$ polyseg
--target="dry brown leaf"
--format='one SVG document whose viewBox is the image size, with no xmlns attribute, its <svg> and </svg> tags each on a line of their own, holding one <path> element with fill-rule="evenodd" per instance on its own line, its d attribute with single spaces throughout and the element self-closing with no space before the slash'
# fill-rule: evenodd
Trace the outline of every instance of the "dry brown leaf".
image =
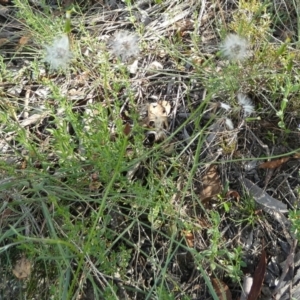
<svg viewBox="0 0 300 300">
<path fill-rule="evenodd" d="M 216 278 L 211 278 L 212 284 L 219 299 L 220 300 L 232 300 L 232 295 L 227 285 L 222 281 Z"/>
<path fill-rule="evenodd" d="M 183 230 L 182 233 L 186 240 L 186 242 L 188 246 L 188 247 L 193 248 L 194 246 L 194 236 L 192 232 L 187 230 Z"/>
<path fill-rule="evenodd" d="M 222 186 L 217 166 L 213 165 L 211 165 L 201 179 L 202 187 L 201 191 L 199 196 L 201 201 L 204 201 L 209 200 L 220 193 L 222 190 Z"/>
<path fill-rule="evenodd" d="M 129 135 L 131 131 L 131 127 L 129 123 L 127 122 L 124 127 L 123 130 L 124 135 L 127 136 Z"/>
<path fill-rule="evenodd" d="M 229 199 L 227 198 L 232 198 L 237 199 L 235 200 L 239 202 L 240 198 L 240 196 L 238 192 L 233 190 L 229 190 L 226 194 L 226 198 Z"/>
<path fill-rule="evenodd" d="M 156 129 L 163 129 L 168 128 L 168 116 L 171 110 L 171 106 L 169 102 L 167 101 L 161 101 L 154 103 L 150 103 L 148 106 L 148 125 L 153 127 Z"/>
<path fill-rule="evenodd" d="M 23 46 L 27 44 L 30 38 L 29 36 L 22 36 L 19 40 L 18 44 L 20 44 L 17 46 L 21 47 L 19 46 Z"/>
<path fill-rule="evenodd" d="M 19 279 L 25 279 L 30 276 L 31 272 L 31 270 L 32 266 L 30 261 L 24 256 L 19 260 L 17 261 L 13 270 L 12 271 L 15 276 Z"/>
<path fill-rule="evenodd" d="M 281 158 L 276 160 L 266 162 L 259 165 L 259 168 L 268 169 L 273 169 L 277 168 L 286 162 L 291 158 L 289 157 L 283 157 L 285 158 Z"/>
<path fill-rule="evenodd" d="M 253 276 L 253 283 L 247 300 L 257 300 L 261 290 L 265 275 L 266 269 L 266 262 L 267 264 L 266 254 L 265 250 L 263 250 L 261 255 L 260 260 L 257 266 Z"/>
</svg>

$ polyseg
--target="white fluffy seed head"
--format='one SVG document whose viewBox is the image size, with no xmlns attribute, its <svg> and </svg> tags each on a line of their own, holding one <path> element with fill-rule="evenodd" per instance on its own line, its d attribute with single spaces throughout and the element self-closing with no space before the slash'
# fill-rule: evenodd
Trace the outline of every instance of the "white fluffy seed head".
<svg viewBox="0 0 300 300">
<path fill-rule="evenodd" d="M 223 55 L 228 59 L 233 61 L 242 60 L 246 59 L 249 55 L 249 45 L 248 41 L 244 38 L 236 34 L 228 34 L 227 36 L 222 43 L 220 47 L 221 50 Z"/>
<path fill-rule="evenodd" d="M 45 58 L 42 60 L 50 64 L 50 69 L 66 69 L 69 63 L 69 62 L 73 55 L 70 51 L 69 39 L 67 34 L 64 34 L 55 38 L 53 41 L 51 45 L 45 46 L 47 52 Z"/>
<path fill-rule="evenodd" d="M 237 95 L 237 99 L 239 104 L 241 107 L 242 108 L 244 117 L 247 117 L 251 115 L 255 110 L 254 106 L 250 98 L 246 95 L 242 93 L 238 93 Z"/>
<path fill-rule="evenodd" d="M 228 118 L 225 119 L 226 128 L 229 130 L 233 130 L 234 128 L 234 126 L 232 120 Z"/>
<path fill-rule="evenodd" d="M 220 107 L 227 111 L 229 111 L 231 109 L 230 105 L 226 104 L 227 103 L 220 102 Z"/>
<path fill-rule="evenodd" d="M 112 36 L 112 37 L 108 43 L 108 47 L 110 48 L 110 52 L 115 56 L 120 58 L 123 62 L 127 62 L 129 60 L 133 58 L 136 58 L 139 54 L 139 37 L 134 33 L 129 32 L 129 31 L 122 30 L 117 32 Z"/>
</svg>

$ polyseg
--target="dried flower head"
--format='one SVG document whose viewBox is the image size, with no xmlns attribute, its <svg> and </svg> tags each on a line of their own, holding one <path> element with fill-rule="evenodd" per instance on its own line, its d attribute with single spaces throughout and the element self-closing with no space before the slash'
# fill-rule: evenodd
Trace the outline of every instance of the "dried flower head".
<svg viewBox="0 0 300 300">
<path fill-rule="evenodd" d="M 44 61 L 50 64 L 50 69 L 66 69 L 72 56 L 72 54 L 70 51 L 69 39 L 67 34 L 64 34 L 55 38 L 53 41 L 52 45 L 45 46 L 47 52 L 46 56 L 43 61 Z"/>
<path fill-rule="evenodd" d="M 243 116 L 246 117 L 247 117 L 252 114 L 255 110 L 254 106 L 250 98 L 246 95 L 242 93 L 238 93 L 237 95 L 237 99 L 239 104 L 241 107 L 243 111 Z"/>
<path fill-rule="evenodd" d="M 222 43 L 220 48 L 224 56 L 230 60 L 241 60 L 246 59 L 249 55 L 249 45 L 248 41 L 244 38 L 238 35 L 234 34 L 229 34 Z"/>
<path fill-rule="evenodd" d="M 134 33 L 129 32 L 129 31 L 122 30 L 117 32 L 112 36 L 112 37 L 108 43 L 109 49 L 110 47 L 110 52 L 117 57 L 118 57 L 124 62 L 125 62 L 132 58 L 136 58 L 139 54 L 139 37 Z"/>
</svg>

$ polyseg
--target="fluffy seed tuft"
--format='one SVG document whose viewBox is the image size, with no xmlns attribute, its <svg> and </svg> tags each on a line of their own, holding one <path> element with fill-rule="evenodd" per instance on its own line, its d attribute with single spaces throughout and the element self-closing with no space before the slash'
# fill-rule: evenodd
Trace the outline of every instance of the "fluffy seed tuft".
<svg viewBox="0 0 300 300">
<path fill-rule="evenodd" d="M 255 110 L 254 106 L 250 98 L 246 95 L 242 93 L 238 93 L 237 95 L 237 99 L 239 104 L 242 108 L 244 117 L 247 117 L 252 114 Z"/>
<path fill-rule="evenodd" d="M 231 108 L 230 105 L 226 104 L 227 103 L 220 102 L 220 107 L 227 111 L 230 111 Z"/>
<path fill-rule="evenodd" d="M 225 118 L 226 129 L 227 128 L 229 130 L 233 130 L 234 128 L 234 126 L 232 120 L 228 118 Z"/>
<path fill-rule="evenodd" d="M 249 45 L 248 41 L 244 38 L 238 35 L 234 34 L 229 34 L 222 43 L 220 48 L 224 56 L 225 57 L 230 60 L 234 61 L 238 60 L 242 60 L 246 59 L 249 55 Z"/>
<path fill-rule="evenodd" d="M 120 58 L 123 62 L 128 62 L 130 59 L 135 58 L 139 55 L 139 37 L 134 33 L 129 32 L 129 31 L 122 30 L 117 32 L 113 35 L 108 43 L 108 47 L 110 48 L 110 52 L 115 56 Z"/>
<path fill-rule="evenodd" d="M 55 38 L 53 41 L 52 45 L 45 46 L 47 52 L 45 57 L 43 61 L 49 63 L 50 67 L 50 69 L 66 69 L 69 63 L 69 62 L 73 55 L 70 51 L 69 39 L 67 34 L 64 34 Z"/>
</svg>

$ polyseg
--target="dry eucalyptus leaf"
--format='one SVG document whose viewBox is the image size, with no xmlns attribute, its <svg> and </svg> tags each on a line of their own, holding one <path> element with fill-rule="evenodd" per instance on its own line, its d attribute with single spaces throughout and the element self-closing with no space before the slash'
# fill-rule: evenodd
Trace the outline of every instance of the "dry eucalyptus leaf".
<svg viewBox="0 0 300 300">
<path fill-rule="evenodd" d="M 277 200 L 269 195 L 262 189 L 248 179 L 244 178 L 243 181 L 245 186 L 248 191 L 253 197 L 256 202 L 262 205 L 265 211 L 268 212 L 269 209 L 284 213 L 288 212 L 287 207 L 285 204 Z"/>
<path fill-rule="evenodd" d="M 264 279 L 266 270 L 266 265 L 267 259 L 265 250 L 262 250 L 262 254 L 261 255 L 260 260 L 257 266 L 253 276 L 253 283 L 247 299 L 248 300 L 257 300 L 260 294 Z"/>
<path fill-rule="evenodd" d="M 32 267 L 31 263 L 27 258 L 23 256 L 20 260 L 17 261 L 15 265 L 13 270 L 12 271 L 15 276 L 19 279 L 25 279 L 30 276 L 31 272 L 31 267 Z"/>
<path fill-rule="evenodd" d="M 268 169 L 273 169 L 277 168 L 289 160 L 290 160 L 290 157 L 286 157 L 282 158 L 271 161 L 266 162 L 259 165 L 259 168 Z"/>
</svg>

